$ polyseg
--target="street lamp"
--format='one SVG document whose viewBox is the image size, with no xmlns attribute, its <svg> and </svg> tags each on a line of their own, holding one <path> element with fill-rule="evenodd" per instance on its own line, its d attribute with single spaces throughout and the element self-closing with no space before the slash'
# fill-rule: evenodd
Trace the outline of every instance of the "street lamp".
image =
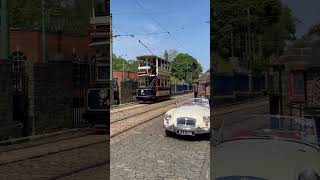
<svg viewBox="0 0 320 180">
<path fill-rule="evenodd" d="M 63 58 L 62 49 L 61 51 L 62 42 L 63 32 L 65 24 L 66 24 L 66 20 L 63 14 L 61 13 L 57 13 L 52 15 L 52 25 L 54 30 L 58 33 L 57 42 L 57 52 L 56 59 L 58 60 L 62 60 Z"/>
</svg>

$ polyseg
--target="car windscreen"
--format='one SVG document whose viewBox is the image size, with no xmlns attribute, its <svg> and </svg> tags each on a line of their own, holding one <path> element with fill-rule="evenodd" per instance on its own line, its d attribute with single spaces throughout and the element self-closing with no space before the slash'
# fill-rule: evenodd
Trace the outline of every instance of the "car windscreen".
<svg viewBox="0 0 320 180">
<path fill-rule="evenodd" d="M 281 140 L 285 140 L 308 144 L 318 147 L 318 139 L 315 125 L 314 120 L 310 119 L 292 117 L 282 116 L 268 116 L 263 115 L 259 116 L 246 116 L 230 117 L 221 121 L 216 122 L 214 128 L 219 130 L 214 134 L 214 139 L 220 143 L 226 141 L 244 139 L 255 139 L 260 138 L 264 139 Z"/>
</svg>

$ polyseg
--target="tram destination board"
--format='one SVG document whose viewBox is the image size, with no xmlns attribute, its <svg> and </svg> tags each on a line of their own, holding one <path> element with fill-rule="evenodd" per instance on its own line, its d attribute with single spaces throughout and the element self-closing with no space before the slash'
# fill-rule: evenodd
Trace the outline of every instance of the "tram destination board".
<svg viewBox="0 0 320 180">
<path fill-rule="evenodd" d="M 105 88 L 92 88 L 88 89 L 87 100 L 87 107 L 88 111 L 107 111 L 108 109 L 108 94 L 106 86 Z"/>
</svg>

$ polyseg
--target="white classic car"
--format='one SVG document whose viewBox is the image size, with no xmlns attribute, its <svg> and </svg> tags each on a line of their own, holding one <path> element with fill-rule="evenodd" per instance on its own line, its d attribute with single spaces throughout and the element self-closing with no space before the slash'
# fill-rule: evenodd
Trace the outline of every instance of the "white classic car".
<svg viewBox="0 0 320 180">
<path fill-rule="evenodd" d="M 314 120 L 308 119 L 284 116 L 271 116 L 251 116 L 230 118 L 223 120 L 218 129 L 212 138 L 214 158 L 212 175 L 214 180 L 238 180 L 242 179 L 251 180 L 320 180 L 320 158 L 318 137 Z"/>
<path fill-rule="evenodd" d="M 167 137 L 175 133 L 179 135 L 189 135 L 194 136 L 198 134 L 205 134 L 210 133 L 210 110 L 209 103 L 208 99 L 200 98 L 188 98 L 190 99 L 183 100 L 176 103 L 177 107 L 166 112 L 164 116 L 164 127 Z"/>
</svg>

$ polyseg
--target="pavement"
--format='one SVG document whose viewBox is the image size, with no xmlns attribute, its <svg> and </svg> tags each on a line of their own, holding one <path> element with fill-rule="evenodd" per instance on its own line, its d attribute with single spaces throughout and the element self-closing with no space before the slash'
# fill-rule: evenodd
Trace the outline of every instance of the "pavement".
<svg viewBox="0 0 320 180">
<path fill-rule="evenodd" d="M 210 151 L 210 140 L 206 137 L 166 137 L 163 127 L 163 115 L 111 139 L 110 143 L 111 149 L 107 141 L 99 143 L 100 140 L 107 139 L 104 135 L 91 135 L 75 138 L 60 140 L 56 142 L 35 144 L 29 143 L 30 147 L 24 145 L 24 143 L 6 149 L 0 150 L 0 180 L 49 180 L 54 179 L 73 180 L 104 180 L 109 179 L 109 174 L 111 180 L 133 180 L 137 179 L 150 180 L 209 180 L 214 173 L 213 168 L 217 166 L 214 162 L 214 156 L 213 151 Z M 267 101 L 244 106 L 240 106 L 233 109 L 223 110 L 216 114 L 217 118 L 227 118 L 239 115 L 247 115 L 264 114 L 268 112 L 268 106 Z M 91 145 L 84 146 L 91 143 Z"/>
<path fill-rule="evenodd" d="M 0 180 L 42 180 L 58 179 L 58 177 L 71 178 L 68 174 L 80 171 L 83 172 L 94 170 L 104 167 L 99 173 L 89 173 L 87 178 L 82 177 L 76 179 L 89 179 L 106 180 L 109 169 L 108 167 L 109 159 L 109 144 L 105 135 L 90 135 L 82 137 L 69 139 L 56 142 L 38 145 L 10 151 L 1 152 L 0 157 Z M 75 173 L 76 176 L 79 173 Z M 92 176 L 92 178 L 88 177 Z"/>
</svg>

